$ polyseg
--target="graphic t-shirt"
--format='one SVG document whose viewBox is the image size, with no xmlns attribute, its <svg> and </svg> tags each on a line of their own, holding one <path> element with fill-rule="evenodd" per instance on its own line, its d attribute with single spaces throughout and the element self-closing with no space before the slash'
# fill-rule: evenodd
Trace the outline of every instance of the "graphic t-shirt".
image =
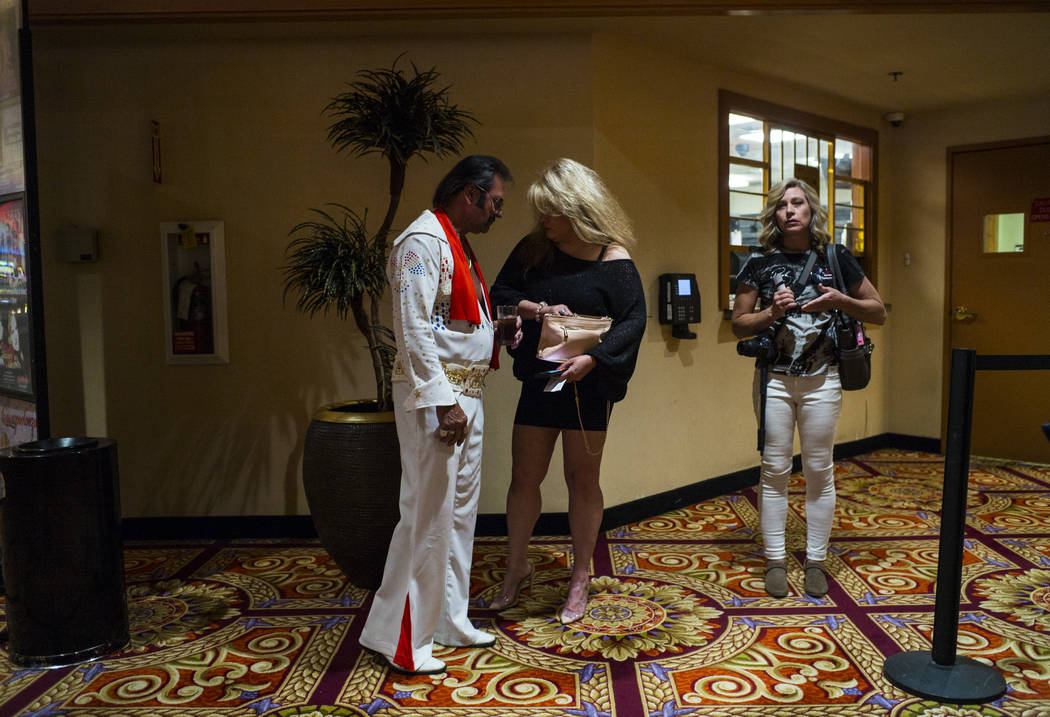
<svg viewBox="0 0 1050 717">
<path fill-rule="evenodd" d="M 774 372 L 797 376 L 810 376 L 826 373 L 835 363 L 831 312 L 810 313 L 795 309 L 787 313 L 783 320 L 773 325 L 769 330 L 776 331 L 777 358 L 770 368 Z M 767 255 L 753 255 L 738 274 L 738 283 L 754 287 L 759 292 L 756 310 L 771 305 L 774 292 L 783 285 L 792 287 L 808 261 L 808 252 L 787 252 L 779 249 Z M 801 306 L 821 295 L 818 284 L 828 287 L 835 286 L 825 252 L 820 252 L 801 292 L 796 295 L 796 301 Z M 865 276 L 857 261 L 845 246 L 836 244 L 828 247 L 835 250 L 844 285 L 848 287 L 855 287 Z"/>
</svg>

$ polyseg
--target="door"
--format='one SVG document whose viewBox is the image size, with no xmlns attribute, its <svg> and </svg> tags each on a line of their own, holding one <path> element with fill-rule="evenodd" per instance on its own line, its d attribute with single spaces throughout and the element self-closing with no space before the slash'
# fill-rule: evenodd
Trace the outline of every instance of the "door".
<svg viewBox="0 0 1050 717">
<path fill-rule="evenodd" d="M 972 147 L 949 148 L 950 196 L 950 223 L 949 347 L 973 349 L 979 354 L 1050 354 L 1050 137 Z M 971 452 L 975 455 L 1050 462 L 1050 445 L 1040 426 L 1050 421 L 1050 371 L 983 371 L 976 374 Z"/>
</svg>

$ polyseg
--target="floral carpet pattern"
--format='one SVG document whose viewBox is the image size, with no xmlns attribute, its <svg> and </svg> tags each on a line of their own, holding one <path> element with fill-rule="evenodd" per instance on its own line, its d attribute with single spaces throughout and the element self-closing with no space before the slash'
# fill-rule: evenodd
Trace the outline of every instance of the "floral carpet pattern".
<svg viewBox="0 0 1050 717">
<path fill-rule="evenodd" d="M 125 544 L 131 641 L 122 651 L 93 662 L 45 671 L 15 668 L 0 650 L 0 715 L 55 716 L 180 715 L 266 717 L 376 716 L 485 717 L 634 717 L 826 715 L 1036 717 L 1050 716 L 1050 466 L 978 459 L 971 461 L 958 634 L 958 653 L 994 666 L 1008 682 L 1007 695 L 989 705 L 955 706 L 917 698 L 892 686 L 881 673 L 885 658 L 900 651 L 931 649 L 943 456 L 886 449 L 837 462 L 838 503 L 829 559 L 830 592 L 818 600 L 803 593 L 804 515 L 802 476 L 792 477 L 789 522 L 789 596 L 779 600 L 765 596 L 755 490 L 744 490 L 603 533 L 592 564 L 591 598 L 584 619 L 565 627 L 553 617 L 566 589 L 571 553 L 567 536 L 543 536 L 532 543 L 535 579 L 518 604 L 498 615 L 487 608 L 503 577 L 505 538 L 476 540 L 471 617 L 498 636 L 492 649 L 437 648 L 434 654 L 448 663 L 446 674 L 411 677 L 392 673 L 356 643 L 372 594 L 351 586 L 316 541 L 138 541 Z"/>
</svg>

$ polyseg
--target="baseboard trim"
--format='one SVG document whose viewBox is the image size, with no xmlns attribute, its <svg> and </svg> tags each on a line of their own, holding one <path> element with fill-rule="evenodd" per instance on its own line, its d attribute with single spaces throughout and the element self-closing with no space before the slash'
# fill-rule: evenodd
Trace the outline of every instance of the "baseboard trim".
<svg viewBox="0 0 1050 717">
<path fill-rule="evenodd" d="M 757 484 L 759 476 L 758 466 L 707 479 L 671 490 L 618 505 L 606 508 L 603 514 L 601 530 L 609 530 L 746 488 Z M 536 524 L 534 535 L 569 535 L 568 513 L 544 513 Z M 503 514 L 478 515 L 476 535 L 489 537 L 506 535 L 506 520 Z"/>
<path fill-rule="evenodd" d="M 317 537 L 311 515 L 274 515 L 270 516 L 192 516 L 125 518 L 122 522 L 122 533 L 124 540 L 155 540 L 246 539 L 289 538 L 313 539 Z"/>
<path fill-rule="evenodd" d="M 834 455 L 836 459 L 848 458 L 882 449 L 891 449 L 932 453 L 941 453 L 941 443 L 939 438 L 932 438 L 893 433 L 885 433 L 880 435 L 835 445 Z M 797 455 L 796 460 L 800 460 Z"/>
<path fill-rule="evenodd" d="M 756 485 L 759 481 L 760 465 L 707 479 L 668 491 L 604 509 L 601 530 L 610 530 L 713 498 Z M 836 445 L 834 451 L 835 459 L 844 459 L 882 449 L 891 449 L 940 453 L 940 440 L 894 433 L 885 433 Z M 534 535 L 569 535 L 568 513 L 557 513 L 544 513 L 537 522 Z M 504 514 L 478 515 L 476 534 L 483 537 L 506 536 L 506 523 Z M 802 470 L 801 455 L 793 456 L 793 472 Z"/>
<path fill-rule="evenodd" d="M 199 516 L 126 518 L 121 522 L 124 540 L 157 540 L 258 539 L 276 538 L 313 539 L 318 537 L 310 515 L 268 516 Z M 756 485 L 760 476 L 757 466 L 706 479 L 668 491 L 607 508 L 604 512 L 601 530 L 609 530 Z M 886 448 L 937 453 L 941 452 L 939 439 L 891 433 L 884 434 L 836 445 L 835 458 L 842 459 Z M 569 535 L 567 513 L 542 513 L 534 531 L 536 535 Z M 476 535 L 484 537 L 506 536 L 506 523 L 504 514 L 482 514 L 477 517 Z M 794 471 L 801 471 L 801 459 L 797 454 L 794 458 Z"/>
</svg>

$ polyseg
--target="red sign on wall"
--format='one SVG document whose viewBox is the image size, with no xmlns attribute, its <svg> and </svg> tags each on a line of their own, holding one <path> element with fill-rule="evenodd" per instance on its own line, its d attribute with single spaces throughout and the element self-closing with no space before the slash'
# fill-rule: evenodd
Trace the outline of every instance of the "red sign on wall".
<svg viewBox="0 0 1050 717">
<path fill-rule="evenodd" d="M 1050 222 L 1050 196 L 1043 198 L 1036 198 L 1032 200 L 1030 215 L 1030 222 Z"/>
</svg>

